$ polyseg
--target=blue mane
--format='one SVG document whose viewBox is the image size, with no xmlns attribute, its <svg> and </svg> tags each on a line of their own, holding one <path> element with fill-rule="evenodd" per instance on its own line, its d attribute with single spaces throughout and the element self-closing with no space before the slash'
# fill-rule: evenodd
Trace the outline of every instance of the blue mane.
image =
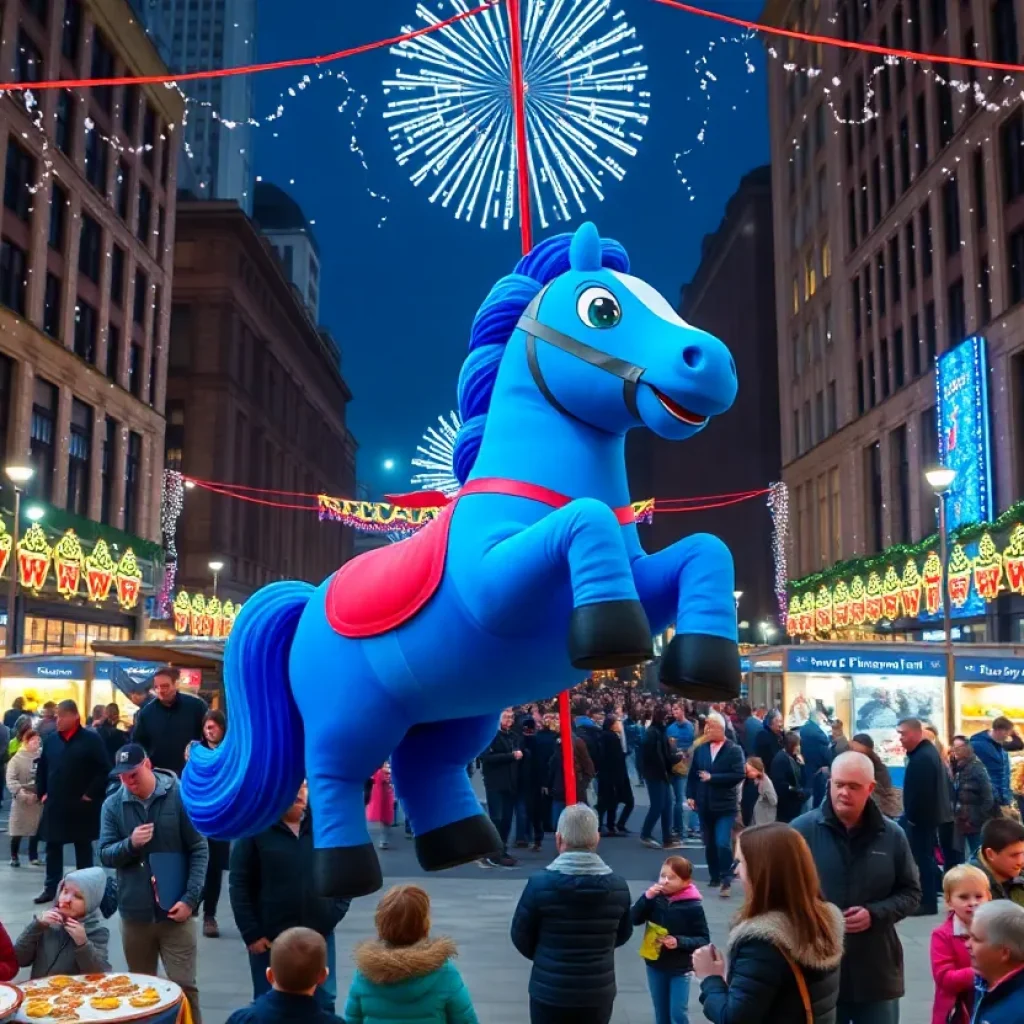
<svg viewBox="0 0 1024 1024">
<path fill-rule="evenodd" d="M 514 271 L 496 283 L 475 316 L 471 332 L 468 355 L 460 371 L 457 394 L 462 426 L 456 439 L 453 462 L 455 474 L 460 483 L 465 483 L 471 471 L 481 444 L 486 418 L 502 356 L 522 314 L 536 294 L 549 282 L 570 270 L 569 250 L 573 235 L 566 232 L 544 240 L 518 262 Z M 629 263 L 627 252 L 616 240 L 602 239 L 602 263 L 605 268 L 628 273 Z"/>
</svg>

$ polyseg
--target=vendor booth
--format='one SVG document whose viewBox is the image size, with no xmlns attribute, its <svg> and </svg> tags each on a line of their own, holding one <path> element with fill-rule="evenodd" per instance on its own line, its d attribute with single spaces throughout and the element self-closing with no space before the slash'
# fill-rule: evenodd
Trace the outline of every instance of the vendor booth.
<svg viewBox="0 0 1024 1024">
<path fill-rule="evenodd" d="M 225 640 L 219 639 L 182 638 L 173 640 L 153 641 L 97 642 L 93 649 L 98 653 L 136 661 L 156 662 L 177 668 L 181 674 L 181 685 L 190 692 L 202 697 L 211 708 L 222 708 L 224 703 L 223 695 L 222 674 Z"/>
<path fill-rule="evenodd" d="M 781 704 L 785 649 L 766 649 L 764 650 L 753 650 L 741 657 L 741 671 L 742 675 L 741 696 L 749 702 L 752 708 L 772 708 Z"/>
</svg>

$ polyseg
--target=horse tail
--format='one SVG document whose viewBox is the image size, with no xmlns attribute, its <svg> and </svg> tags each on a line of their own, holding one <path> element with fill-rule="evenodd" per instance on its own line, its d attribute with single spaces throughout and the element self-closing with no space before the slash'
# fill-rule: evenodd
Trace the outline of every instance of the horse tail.
<svg viewBox="0 0 1024 1024">
<path fill-rule="evenodd" d="M 255 835 L 278 821 L 294 800 L 304 778 L 304 737 L 302 719 L 291 692 L 288 676 L 289 655 L 298 622 L 316 588 L 300 581 L 284 581 L 265 586 L 244 604 L 226 644 L 223 676 L 229 725 L 223 742 L 215 750 L 194 746 L 182 777 L 182 798 L 187 812 L 198 831 L 211 838 L 233 839 Z"/>
</svg>

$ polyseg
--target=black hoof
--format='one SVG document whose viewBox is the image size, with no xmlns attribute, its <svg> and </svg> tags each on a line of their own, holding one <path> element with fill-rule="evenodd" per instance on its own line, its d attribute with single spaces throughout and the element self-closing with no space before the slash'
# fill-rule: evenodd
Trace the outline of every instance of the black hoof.
<svg viewBox="0 0 1024 1024">
<path fill-rule="evenodd" d="M 614 669 L 641 664 L 653 657 L 653 646 L 649 624 L 642 605 L 637 599 L 601 602 L 574 608 L 570 622 L 568 646 L 571 663 L 575 668 L 587 670 Z"/>
<path fill-rule="evenodd" d="M 740 693 L 741 674 L 737 643 L 725 638 L 703 634 L 677 634 L 670 641 L 661 659 L 659 678 L 662 685 L 684 697 L 694 700 L 716 702 L 736 699 Z"/>
<path fill-rule="evenodd" d="M 367 895 L 382 889 L 383 881 L 379 863 L 372 842 L 357 846 L 314 849 L 313 876 L 315 891 L 321 897 L 335 899 L 348 899 Z"/>
<path fill-rule="evenodd" d="M 420 866 L 427 871 L 438 871 L 473 862 L 483 857 L 500 855 L 503 849 L 501 839 L 491 820 L 485 814 L 478 814 L 449 824 L 415 837 L 415 847 Z"/>
</svg>

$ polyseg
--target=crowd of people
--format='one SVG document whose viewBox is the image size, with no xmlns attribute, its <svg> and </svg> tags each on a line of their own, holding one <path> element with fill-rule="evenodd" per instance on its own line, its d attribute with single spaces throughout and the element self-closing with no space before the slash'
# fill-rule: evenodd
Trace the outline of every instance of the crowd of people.
<svg viewBox="0 0 1024 1024">
<path fill-rule="evenodd" d="M 847 738 L 842 725 L 817 709 L 798 732 L 786 730 L 780 712 L 744 704 L 707 706 L 604 689 L 576 699 L 571 724 L 576 803 L 567 804 L 557 707 L 541 705 L 505 710 L 492 743 L 467 770 L 482 770 L 486 804 L 504 846 L 481 864 L 491 869 L 515 865 L 510 847 L 540 850 L 551 835 L 555 858 L 527 882 L 510 923 L 511 943 L 531 964 L 529 1017 L 536 1024 L 610 1021 L 617 992 L 614 953 L 638 930 L 655 1024 L 687 1024 L 691 985 L 698 982 L 704 1016 L 717 1024 L 800 1021 L 810 1024 L 895 1024 L 905 988 L 899 921 L 944 910 L 931 937 L 935 1024 L 1019 1024 L 1024 1018 L 1024 834 L 1010 791 L 1009 751 L 1019 742 L 1005 718 L 973 737 L 956 737 L 948 752 L 930 723 L 907 718 L 898 725 L 907 760 L 902 787 L 896 787 L 866 733 Z M 312 813 L 304 785 L 279 822 L 259 835 L 230 844 L 208 841 L 193 828 L 181 802 L 179 778 L 194 744 L 217 747 L 229 726 L 223 714 L 180 690 L 174 670 L 160 670 L 142 699 L 131 730 L 121 729 L 116 706 L 96 707 L 87 725 L 69 700 L 29 717 L 19 701 L 5 716 L 12 867 L 21 867 L 21 841 L 28 839 L 28 861 L 46 869 L 38 916 L 13 941 L 0 925 L 0 981 L 27 967 L 32 977 L 110 971 L 110 918 L 118 914 L 124 959 L 130 971 L 154 975 L 159 967 L 182 988 L 196 1024 L 203 1020 L 197 980 L 198 935 L 218 937 L 217 908 L 225 870 L 233 916 L 248 953 L 253 1001 L 230 1024 L 283 1020 L 377 1024 L 406 1020 L 466 1023 L 479 1019 L 455 963 L 453 940 L 431 935 L 430 897 L 417 886 L 398 886 L 379 900 L 375 937 L 354 949 L 356 973 L 343 1001 L 337 987 L 335 931 L 350 903 L 318 897 L 313 887 Z M 629 837 L 636 787 L 645 787 L 651 804 L 636 834 L 640 843 L 665 852 L 658 875 L 634 900 L 627 883 L 597 852 L 601 842 Z M 727 900 L 738 878 L 744 894 L 723 950 L 712 944 L 702 892 L 683 847 L 703 845 L 712 892 Z M 382 847 L 401 801 L 384 764 L 366 784 L 367 819 L 379 823 Z M 63 874 L 64 849 L 74 848 L 75 870 Z"/>
</svg>

